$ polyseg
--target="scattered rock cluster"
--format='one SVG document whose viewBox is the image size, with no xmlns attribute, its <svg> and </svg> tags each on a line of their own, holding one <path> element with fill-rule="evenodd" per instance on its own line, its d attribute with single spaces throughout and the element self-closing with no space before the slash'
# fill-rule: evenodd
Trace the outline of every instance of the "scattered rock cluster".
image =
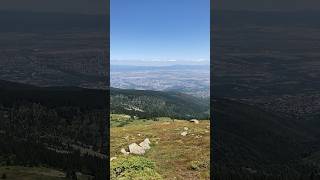
<svg viewBox="0 0 320 180">
<path fill-rule="evenodd" d="M 189 128 L 188 127 L 184 127 L 184 130 L 181 134 L 181 136 L 186 136 L 188 133 Z"/>
<path fill-rule="evenodd" d="M 129 155 L 130 153 L 133 154 L 141 155 L 145 154 L 146 150 L 149 150 L 151 148 L 150 145 L 151 143 L 149 139 L 147 138 L 138 145 L 137 143 L 133 143 L 129 145 L 129 152 L 128 152 L 123 148 L 121 149 L 121 153 L 123 153 L 125 155 Z"/>
</svg>

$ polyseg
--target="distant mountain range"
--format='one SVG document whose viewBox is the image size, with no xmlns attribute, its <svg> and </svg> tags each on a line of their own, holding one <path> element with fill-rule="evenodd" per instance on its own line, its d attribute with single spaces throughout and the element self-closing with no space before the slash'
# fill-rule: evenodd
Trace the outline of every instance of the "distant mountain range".
<svg viewBox="0 0 320 180">
<path fill-rule="evenodd" d="M 208 65 L 184 65 L 180 64 L 178 65 L 154 66 L 145 66 L 123 65 L 112 65 L 111 63 L 110 70 L 113 71 L 136 71 L 153 70 L 202 70 L 210 70 L 210 66 Z"/>
</svg>

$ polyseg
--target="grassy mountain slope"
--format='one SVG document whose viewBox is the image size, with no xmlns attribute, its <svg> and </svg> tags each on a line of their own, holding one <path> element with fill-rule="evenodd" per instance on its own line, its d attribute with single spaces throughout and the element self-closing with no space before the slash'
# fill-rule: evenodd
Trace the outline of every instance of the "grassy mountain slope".
<svg viewBox="0 0 320 180">
<path fill-rule="evenodd" d="M 207 120 L 200 121 L 200 124 L 191 123 L 184 120 L 175 120 L 174 122 L 169 118 L 162 117 L 158 121 L 154 121 L 143 119 L 133 121 L 123 126 L 117 126 L 121 120 L 126 122 L 128 116 L 124 115 L 114 114 L 111 117 L 111 121 L 115 126 L 111 126 L 110 139 L 110 153 L 111 157 L 118 157 L 111 163 L 117 163 L 117 159 L 125 156 L 120 152 L 121 148 L 128 148 L 128 145 L 132 143 L 139 143 L 146 138 L 149 138 L 151 142 L 151 149 L 146 152 L 142 157 L 152 160 L 156 166 L 155 170 L 161 175 L 163 179 L 209 179 L 210 161 L 210 122 Z M 185 131 L 185 127 L 188 128 L 186 136 L 180 136 L 181 132 Z M 129 155 L 130 157 L 135 155 Z"/>
</svg>

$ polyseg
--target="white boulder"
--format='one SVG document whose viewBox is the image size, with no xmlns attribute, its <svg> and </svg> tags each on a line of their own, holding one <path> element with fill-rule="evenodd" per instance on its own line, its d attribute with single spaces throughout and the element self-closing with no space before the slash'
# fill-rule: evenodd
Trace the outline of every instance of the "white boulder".
<svg viewBox="0 0 320 180">
<path fill-rule="evenodd" d="M 194 122 L 195 124 L 199 124 L 199 120 L 195 119 L 191 119 L 190 122 Z"/>
<path fill-rule="evenodd" d="M 145 153 L 145 149 L 137 144 L 135 143 L 133 143 L 129 145 L 129 152 L 133 154 L 142 155 Z"/>
<path fill-rule="evenodd" d="M 187 131 L 185 131 L 181 133 L 182 136 L 186 136 L 188 134 Z"/>
<path fill-rule="evenodd" d="M 144 141 L 139 144 L 144 150 L 147 150 L 151 148 L 150 145 L 151 142 L 150 141 L 147 137 Z"/>
</svg>

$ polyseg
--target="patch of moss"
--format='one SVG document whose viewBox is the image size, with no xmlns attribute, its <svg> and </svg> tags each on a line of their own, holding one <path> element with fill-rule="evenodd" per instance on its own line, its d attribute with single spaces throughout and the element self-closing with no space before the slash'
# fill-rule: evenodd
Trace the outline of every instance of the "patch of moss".
<svg viewBox="0 0 320 180">
<path fill-rule="evenodd" d="M 120 157 L 111 162 L 111 179 L 116 180 L 130 180 L 128 179 L 147 180 L 160 180 L 163 178 L 154 170 L 155 168 L 155 163 L 152 161 L 146 158 L 138 156 L 129 156 L 125 157 Z"/>
</svg>

